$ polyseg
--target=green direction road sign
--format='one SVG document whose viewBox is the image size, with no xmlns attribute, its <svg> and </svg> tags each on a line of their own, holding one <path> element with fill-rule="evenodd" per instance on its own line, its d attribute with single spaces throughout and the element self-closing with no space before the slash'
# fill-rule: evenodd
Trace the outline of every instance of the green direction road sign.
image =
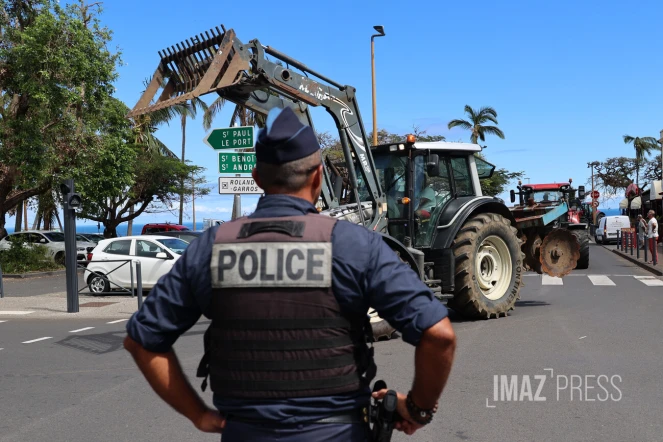
<svg viewBox="0 0 663 442">
<path fill-rule="evenodd" d="M 218 156 L 219 158 L 219 173 L 238 173 L 236 174 L 246 173 L 250 174 L 255 166 L 256 161 L 256 157 L 254 153 L 229 153 L 219 152 Z"/>
<path fill-rule="evenodd" d="M 203 140 L 206 144 L 216 150 L 223 149 L 233 149 L 250 148 L 254 146 L 254 131 L 252 126 L 243 126 L 241 127 L 237 127 L 217 129 L 213 129 Z"/>
</svg>

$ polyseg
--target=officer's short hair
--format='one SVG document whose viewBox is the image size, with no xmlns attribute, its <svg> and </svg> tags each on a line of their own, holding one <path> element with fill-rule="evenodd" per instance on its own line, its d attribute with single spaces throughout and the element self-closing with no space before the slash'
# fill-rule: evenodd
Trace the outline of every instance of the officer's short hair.
<svg viewBox="0 0 663 442">
<path fill-rule="evenodd" d="M 262 162 L 256 162 L 256 171 L 264 190 L 267 192 L 278 190 L 286 192 L 298 192 L 304 188 L 311 173 L 315 171 L 322 161 L 321 154 L 319 150 L 312 154 L 303 158 L 281 164 L 274 164 Z"/>
</svg>

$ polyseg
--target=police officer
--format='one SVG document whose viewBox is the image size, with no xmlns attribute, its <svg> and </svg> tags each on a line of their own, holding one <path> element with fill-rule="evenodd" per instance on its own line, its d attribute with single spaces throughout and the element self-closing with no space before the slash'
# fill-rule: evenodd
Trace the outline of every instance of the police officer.
<svg viewBox="0 0 663 442">
<path fill-rule="evenodd" d="M 371 334 L 367 313 L 370 305 L 402 334 L 402 339 L 416 347 L 413 385 L 408 393 L 398 393 L 397 411 L 403 419 L 395 428 L 409 435 L 431 421 L 451 368 L 455 347 L 455 335 L 444 307 L 415 273 L 386 245 L 380 235 L 360 226 L 319 214 L 314 205 L 320 195 L 323 177 L 320 147 L 310 126 L 303 126 L 289 108 L 271 110 L 255 146 L 257 163 L 252 176 L 265 193 L 251 216 L 212 227 L 190 244 L 169 273 L 160 279 L 138 312 L 128 321 L 125 346 L 156 393 L 203 432 L 222 433 L 223 441 L 366 441 L 370 436 L 363 416 L 371 398 L 370 381 L 375 375 L 375 365 L 365 337 Z M 205 352 L 198 374 L 212 389 L 214 408 L 208 407 L 188 381 L 172 348 L 176 340 L 203 316 L 212 320 L 205 336 Z M 377 398 L 385 397 L 386 389 L 372 394 Z"/>
</svg>

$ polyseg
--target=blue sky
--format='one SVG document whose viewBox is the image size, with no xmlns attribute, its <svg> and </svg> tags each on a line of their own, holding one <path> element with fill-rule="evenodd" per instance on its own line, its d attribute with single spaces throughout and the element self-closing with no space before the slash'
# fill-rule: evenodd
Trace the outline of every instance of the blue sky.
<svg viewBox="0 0 663 442">
<path fill-rule="evenodd" d="M 242 42 L 256 38 L 339 82 L 356 87 L 365 127 L 371 131 L 371 88 L 370 37 L 376 24 L 384 25 L 387 36 L 376 39 L 378 126 L 397 133 L 407 133 L 415 125 L 453 141 L 470 139 L 467 131 L 446 129 L 449 120 L 462 117 L 465 104 L 477 107 L 488 105 L 495 108 L 506 139 L 487 138 L 486 158 L 499 167 L 525 171 L 532 183 L 562 181 L 572 177 L 575 184 L 585 183 L 590 176 L 586 163 L 612 156 L 632 154 L 632 147 L 622 143 L 622 134 L 658 137 L 663 125 L 663 60 L 661 56 L 663 3 L 659 1 L 618 2 L 614 1 L 500 1 L 448 2 L 430 1 L 402 2 L 388 1 L 280 2 L 256 0 L 249 2 L 146 0 L 136 1 L 114 0 L 105 2 L 101 20 L 114 31 L 114 44 L 121 49 L 125 66 L 120 67 L 116 95 L 133 108 L 143 88 L 143 80 L 152 74 L 159 61 L 157 51 L 220 24 L 234 29 Z M 212 189 L 211 195 L 196 201 L 198 222 L 204 217 L 228 218 L 233 196 L 219 196 L 215 179 L 216 161 L 213 150 L 203 144 L 204 133 L 200 118 L 189 123 L 187 134 L 187 158 L 206 168 Z M 157 135 L 176 152 L 180 151 L 180 130 L 177 123 L 158 131 Z M 333 120 L 323 111 L 316 110 L 314 114 L 316 129 L 333 131 Z M 163 214 L 140 217 L 139 221 L 177 221 L 176 215 Z M 229 105 L 216 122 L 215 127 L 226 127 L 233 106 Z M 250 210 L 257 197 L 243 197 L 243 205 Z"/>
</svg>

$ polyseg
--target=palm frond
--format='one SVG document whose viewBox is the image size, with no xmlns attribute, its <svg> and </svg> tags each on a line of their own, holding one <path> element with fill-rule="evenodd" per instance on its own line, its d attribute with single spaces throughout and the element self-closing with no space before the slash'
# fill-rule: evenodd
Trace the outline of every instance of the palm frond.
<svg viewBox="0 0 663 442">
<path fill-rule="evenodd" d="M 494 135 L 502 139 L 506 138 L 505 137 L 504 132 L 503 134 L 502 130 L 495 126 L 481 126 L 480 132 L 482 135 L 482 140 L 484 140 L 483 135 L 483 134 L 487 134 Z"/>
<path fill-rule="evenodd" d="M 495 118 L 497 118 L 497 113 L 494 108 L 493 108 L 489 106 L 484 106 L 482 107 L 481 107 L 478 113 L 480 115 L 489 115 Z"/>
<path fill-rule="evenodd" d="M 474 121 L 476 118 L 476 114 L 472 107 L 468 105 L 465 105 L 464 110 L 468 115 L 471 121 Z"/>
<path fill-rule="evenodd" d="M 458 119 L 454 119 L 448 123 L 448 129 L 451 129 L 455 127 L 459 127 L 466 130 L 472 130 L 473 126 L 471 123 L 465 120 Z"/>
<path fill-rule="evenodd" d="M 203 128 L 206 130 L 210 130 L 212 125 L 213 120 L 223 107 L 225 103 L 225 99 L 219 96 L 215 100 L 212 104 L 205 109 L 203 116 Z"/>
<path fill-rule="evenodd" d="M 623 140 L 625 144 L 628 144 L 633 142 L 634 140 L 635 142 L 635 137 L 633 137 L 629 135 L 623 135 Z"/>
</svg>

